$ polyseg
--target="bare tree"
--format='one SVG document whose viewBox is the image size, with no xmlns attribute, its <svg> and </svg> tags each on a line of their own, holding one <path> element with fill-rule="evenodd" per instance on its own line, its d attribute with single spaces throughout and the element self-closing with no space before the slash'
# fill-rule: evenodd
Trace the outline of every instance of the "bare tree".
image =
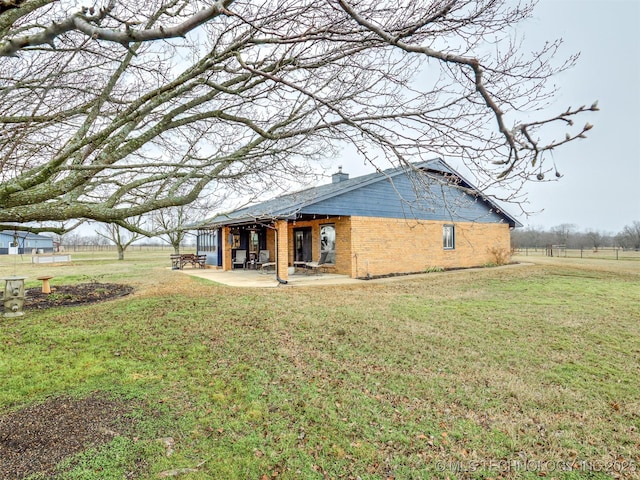
<svg viewBox="0 0 640 480">
<path fill-rule="evenodd" d="M 573 65 L 576 57 L 554 64 L 560 41 L 551 41 L 529 56 L 518 49 L 516 26 L 532 14 L 533 4 L 513 5 L 505 0 L 418 0 L 410 2 L 359 0 L 285 0 L 277 3 L 264 0 L 187 1 L 183 0 L 106 1 L 100 6 L 76 10 L 71 1 L 11 1 L 0 4 L 0 228 L 7 222 L 60 222 L 70 219 L 89 219 L 137 229 L 126 219 L 159 209 L 191 203 L 210 189 L 268 190 L 285 179 L 298 179 L 313 170 L 310 163 L 329 155 L 345 141 L 353 145 L 364 159 L 378 166 L 383 160 L 410 168 L 410 161 L 435 156 L 458 157 L 488 194 L 498 184 L 508 200 L 517 199 L 522 181 L 549 179 L 549 172 L 560 175 L 545 157 L 548 151 L 585 136 L 592 125 L 574 126 L 575 118 L 598 106 L 571 108 L 539 118 L 530 116 L 551 101 L 555 90 L 546 83 L 552 75 Z"/>
<path fill-rule="evenodd" d="M 200 221 L 205 220 L 204 213 L 210 210 L 208 208 L 194 203 L 186 206 L 169 207 L 158 210 L 150 214 L 151 227 L 156 236 L 173 247 L 175 253 L 179 253 L 180 247 L 188 234 L 188 228 Z"/>
<path fill-rule="evenodd" d="M 553 233 L 555 237 L 556 242 L 561 245 L 567 245 L 569 238 L 576 228 L 574 224 L 565 223 L 558 225 L 551 228 L 551 233 Z"/>
<path fill-rule="evenodd" d="M 616 240 L 619 245 L 624 248 L 629 249 L 640 250 L 640 221 L 633 221 L 630 225 L 626 225 L 620 233 L 616 236 Z"/>
<path fill-rule="evenodd" d="M 158 238 L 172 246 L 174 253 L 178 254 L 180 250 L 180 246 L 187 234 L 187 230 L 184 229 L 186 223 L 190 221 L 186 212 L 187 206 L 179 206 L 177 207 L 171 207 L 155 211 L 151 215 L 153 226 L 161 230 L 166 233 L 156 235 Z"/>
<path fill-rule="evenodd" d="M 99 237 L 114 243 L 116 245 L 118 253 L 118 260 L 124 260 L 124 255 L 127 248 L 134 242 L 144 237 L 145 236 L 133 230 L 137 230 L 141 227 L 142 221 L 141 217 L 134 219 L 130 219 L 133 229 L 126 229 L 119 225 L 114 223 L 109 224 L 105 224 L 95 231 L 96 235 Z"/>
<path fill-rule="evenodd" d="M 585 232 L 585 236 L 588 241 L 589 245 L 597 252 L 600 247 L 603 246 L 607 236 L 601 232 L 597 230 L 590 229 Z"/>
<path fill-rule="evenodd" d="M 546 233 L 542 227 L 529 226 L 524 229 L 516 229 L 511 233 L 512 243 L 515 248 L 533 248 L 537 251 L 538 248 L 545 246 L 545 233 Z"/>
</svg>

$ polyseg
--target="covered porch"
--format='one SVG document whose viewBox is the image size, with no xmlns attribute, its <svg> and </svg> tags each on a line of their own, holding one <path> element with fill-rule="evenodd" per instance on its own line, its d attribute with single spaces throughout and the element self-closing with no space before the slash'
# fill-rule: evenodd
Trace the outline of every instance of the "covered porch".
<svg viewBox="0 0 640 480">
<path fill-rule="evenodd" d="M 337 232 L 347 231 L 348 217 L 339 217 L 296 214 L 291 218 L 248 219 L 225 222 L 206 228 L 201 228 L 198 232 L 198 254 L 206 254 L 208 258 L 207 264 L 218 267 L 224 272 L 239 271 L 258 272 L 265 274 L 271 272 L 277 281 L 282 282 L 301 277 L 334 274 L 351 276 L 347 241 L 341 244 L 347 248 L 337 249 Z"/>
</svg>

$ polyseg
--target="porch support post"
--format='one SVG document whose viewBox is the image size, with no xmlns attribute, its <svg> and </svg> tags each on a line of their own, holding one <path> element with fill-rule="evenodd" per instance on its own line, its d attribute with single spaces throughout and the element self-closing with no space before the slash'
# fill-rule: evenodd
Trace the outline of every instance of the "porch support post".
<svg viewBox="0 0 640 480">
<path fill-rule="evenodd" d="M 228 239 L 231 232 L 230 227 L 224 226 L 221 230 L 222 233 L 220 241 L 221 241 L 222 253 L 222 270 L 225 271 L 232 270 L 232 249 Z"/>
<path fill-rule="evenodd" d="M 281 280 L 288 280 L 289 249 L 288 228 L 288 220 L 278 220 L 276 224 L 277 234 L 277 267 L 277 274 Z"/>
</svg>

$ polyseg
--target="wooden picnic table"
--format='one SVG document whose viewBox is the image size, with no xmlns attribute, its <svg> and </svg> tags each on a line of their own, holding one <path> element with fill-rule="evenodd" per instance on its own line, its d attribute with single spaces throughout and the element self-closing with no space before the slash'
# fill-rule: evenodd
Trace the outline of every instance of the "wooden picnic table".
<svg viewBox="0 0 640 480">
<path fill-rule="evenodd" d="M 190 265 L 194 268 L 205 268 L 206 264 L 206 255 L 188 254 L 171 254 L 172 269 L 183 269 L 186 265 Z"/>
</svg>

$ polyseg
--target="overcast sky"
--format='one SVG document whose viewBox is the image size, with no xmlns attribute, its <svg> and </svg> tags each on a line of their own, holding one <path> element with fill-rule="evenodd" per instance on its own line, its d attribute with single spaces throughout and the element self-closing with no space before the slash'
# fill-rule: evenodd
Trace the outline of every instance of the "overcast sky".
<svg viewBox="0 0 640 480">
<path fill-rule="evenodd" d="M 640 124 L 637 117 L 640 112 L 640 37 L 637 32 L 640 19 L 640 0 L 541 0 L 533 17 L 525 27 L 527 38 L 543 40 L 561 36 L 565 52 L 579 51 L 580 57 L 576 67 L 558 76 L 557 85 L 562 89 L 558 101 L 559 106 L 589 105 L 596 99 L 601 110 L 588 119 L 596 126 L 589 132 L 586 140 L 562 148 L 555 154 L 555 159 L 564 177 L 558 182 L 530 186 L 532 206 L 545 210 L 540 214 L 520 219 L 526 225 L 549 227 L 563 223 L 574 223 L 581 229 L 591 228 L 616 233 L 635 220 L 640 221 Z"/>
<path fill-rule="evenodd" d="M 578 63 L 573 69 L 557 76 L 554 80 L 560 91 L 553 109 L 554 114 L 571 106 L 590 105 L 597 99 L 600 112 L 579 117 L 579 122 L 589 122 L 595 125 L 588 133 L 588 138 L 559 148 L 553 155 L 559 171 L 564 175 L 558 182 L 530 184 L 528 188 L 530 204 L 527 210 L 542 211 L 528 217 L 521 215 L 519 207 L 506 205 L 506 210 L 518 217 L 525 226 L 548 228 L 564 223 L 575 224 L 579 230 L 594 229 L 609 233 L 617 233 L 635 220 L 640 221 L 640 112 L 640 36 L 637 32 L 640 21 L 640 0 L 541 0 L 534 13 L 534 17 L 518 28 L 518 32 L 525 35 L 527 44 L 541 46 L 548 40 L 562 38 L 564 43 L 560 53 L 563 59 L 573 53 L 580 52 Z M 342 161 L 345 170 L 353 176 L 371 172 L 359 161 Z"/>
</svg>

